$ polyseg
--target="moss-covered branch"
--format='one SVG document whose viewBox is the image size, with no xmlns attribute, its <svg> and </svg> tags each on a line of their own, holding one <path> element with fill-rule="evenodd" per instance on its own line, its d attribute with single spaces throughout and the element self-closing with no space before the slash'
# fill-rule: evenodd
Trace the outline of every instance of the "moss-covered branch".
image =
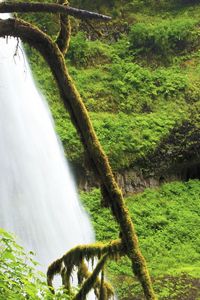
<svg viewBox="0 0 200 300">
<path fill-rule="evenodd" d="M 56 42 L 61 52 L 65 55 L 69 47 L 71 31 L 71 27 L 69 17 L 68 15 L 60 14 L 59 19 L 60 17 L 60 30 L 58 36 L 56 40 Z M 65 0 L 58 0 L 58 2 L 59 4 L 68 5 L 68 2 Z"/>
<path fill-rule="evenodd" d="M 130 216 L 125 204 L 121 191 L 118 186 L 113 175 L 108 159 L 103 150 L 96 135 L 90 120 L 88 113 L 78 92 L 69 74 L 62 54 L 58 47 L 51 39 L 51 38 L 35 27 L 23 21 L 10 19 L 6 20 L 0 20 L 0 36 L 3 37 L 10 35 L 20 38 L 38 50 L 43 56 L 50 67 L 59 88 L 60 94 L 66 108 L 70 112 L 71 119 L 79 134 L 87 154 L 95 168 L 96 171 L 106 192 L 108 204 L 115 218 L 119 225 L 122 236 L 122 239 L 126 252 L 132 263 L 132 268 L 134 273 L 141 283 L 143 288 L 146 299 L 156 299 L 152 286 L 151 280 L 148 272 L 145 260 L 140 251 L 136 232 Z"/>
<path fill-rule="evenodd" d="M 99 261 L 95 268 L 91 274 L 84 282 L 81 288 L 77 294 L 74 298 L 74 300 L 82 300 L 86 299 L 86 296 L 91 289 L 92 289 L 96 282 L 99 274 L 104 266 L 105 263 L 108 257 L 108 254 L 104 254 L 102 258 Z M 108 300 L 110 297 L 108 299 L 107 295 L 105 295 L 104 300 Z"/>
<path fill-rule="evenodd" d="M 114 290 L 110 283 L 106 281 L 103 277 L 105 276 L 101 274 L 101 279 L 98 278 L 100 277 L 97 277 L 93 287 L 95 295 L 101 300 L 104 299 L 110 299 L 114 294 Z M 83 279 L 87 279 L 90 275 L 91 277 L 91 272 L 89 271 L 87 266 L 85 262 L 83 261 L 79 267 L 80 272 L 82 275 Z M 106 297 L 102 298 L 103 293 L 104 294 L 106 294 Z M 102 265 L 102 273 L 104 272 L 103 267 Z M 84 281 L 82 280 L 80 283 L 81 283 Z"/>
<path fill-rule="evenodd" d="M 53 280 L 55 275 L 60 274 L 62 278 L 62 282 L 66 289 L 70 292 L 70 278 L 75 266 L 78 270 L 77 274 L 78 278 L 78 283 L 82 284 L 81 288 L 79 292 L 75 297 L 76 300 L 85 299 L 86 294 L 93 288 L 99 300 L 103 294 L 105 295 L 104 300 L 110 299 L 114 292 L 112 286 L 107 282 L 103 280 L 103 282 L 98 278 L 98 274 L 102 269 L 104 265 L 107 258 L 116 259 L 120 257 L 125 254 L 121 240 L 115 240 L 108 244 L 98 243 L 88 245 L 84 245 L 78 246 L 74 248 L 69 251 L 62 257 L 51 264 L 48 269 L 47 274 L 47 282 L 50 287 L 52 292 L 54 293 L 53 284 Z M 94 261 L 95 258 L 101 259 L 96 266 L 93 272 L 89 271 L 84 259 Z"/>
<path fill-rule="evenodd" d="M 60 4 L 39 3 L 28 3 L 2 2 L 4 3 L 0 3 L 0 13 L 12 13 L 16 12 L 25 13 L 30 12 L 39 13 L 43 12 L 48 13 L 58 13 L 70 15 L 76 18 L 83 19 L 93 19 L 103 21 L 108 21 L 112 18 L 111 17 L 96 13 L 85 10 L 75 8 L 68 6 L 64 6 Z"/>
<path fill-rule="evenodd" d="M 96 258 L 100 258 L 102 255 L 107 254 L 109 258 L 114 259 L 116 259 L 120 257 L 125 254 L 125 250 L 121 241 L 122 240 L 116 240 L 107 244 L 99 243 L 78 246 L 70 250 L 59 259 L 55 261 L 50 265 L 48 269 L 47 274 L 48 285 L 52 287 L 52 282 L 56 274 L 60 274 L 62 270 L 62 266 L 64 265 L 66 269 L 71 271 L 72 273 L 72 270 L 74 266 L 79 267 L 83 260 L 83 259 L 90 260 L 88 259 L 94 260 L 96 256 Z M 69 278 L 71 274 L 70 272 L 69 276 Z"/>
</svg>

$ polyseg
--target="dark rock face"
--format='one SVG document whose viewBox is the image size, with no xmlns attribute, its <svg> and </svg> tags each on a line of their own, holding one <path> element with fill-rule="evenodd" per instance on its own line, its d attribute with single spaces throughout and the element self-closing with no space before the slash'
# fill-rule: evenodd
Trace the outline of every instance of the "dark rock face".
<svg viewBox="0 0 200 300">
<path fill-rule="evenodd" d="M 180 174 L 174 175 L 162 176 L 152 174 L 148 176 L 144 176 L 141 171 L 129 170 L 124 170 L 124 171 L 116 173 L 115 172 L 115 177 L 119 185 L 122 190 L 124 195 L 126 195 L 141 192 L 148 188 L 152 187 L 156 187 L 165 182 L 167 182 L 175 180 L 179 180 L 181 179 L 179 175 Z M 99 182 L 92 174 L 87 171 L 84 173 L 83 169 L 82 172 L 76 177 L 78 188 L 85 191 L 89 191 L 93 188 L 96 187 L 100 187 L 100 183 Z"/>
<path fill-rule="evenodd" d="M 143 169 L 145 174 L 152 172 L 156 174 L 161 174 L 172 173 L 170 174 L 182 173 L 187 170 L 193 176 L 189 178 L 197 178 L 195 176 L 199 177 L 193 173 L 192 169 L 196 167 L 196 173 L 198 173 L 197 169 L 199 168 L 196 166 L 200 164 L 200 129 L 198 125 L 200 120 L 191 120 L 189 121 L 185 121 L 179 126 L 174 128 L 167 137 L 161 140 L 159 144 L 155 150 L 142 160 L 138 160 L 135 165 L 139 165 Z M 183 173 L 181 176 L 184 179 Z"/>
<path fill-rule="evenodd" d="M 141 192 L 145 189 L 149 187 L 152 187 L 159 186 L 159 177 L 151 177 L 153 176 L 146 177 L 141 173 L 143 172 L 139 172 L 132 170 L 127 170 L 122 173 L 118 173 L 116 176 L 117 181 L 122 190 L 124 194 L 131 194 L 139 192 Z"/>
<path fill-rule="evenodd" d="M 132 194 L 144 191 L 146 188 L 157 187 L 164 183 L 178 180 L 187 181 L 190 179 L 200 179 L 200 163 L 191 163 L 187 165 L 181 166 L 172 172 L 160 174 L 155 174 L 145 175 L 140 171 L 130 170 L 126 170 L 122 172 L 116 173 L 115 174 L 116 179 L 119 185 L 122 190 L 124 195 Z M 78 187 L 80 190 L 89 191 L 95 187 L 100 187 L 100 184 L 98 180 L 93 178 L 95 177 L 90 173 L 88 171 L 84 174 L 82 169 L 82 175 L 76 177 Z"/>
<path fill-rule="evenodd" d="M 200 122 L 199 118 L 200 114 L 196 114 L 195 118 L 191 118 L 190 121 L 185 121 L 180 125 L 174 128 L 167 137 L 160 141 L 160 142 L 156 149 L 146 157 L 141 160 L 134 162 L 134 167 L 127 170 L 120 170 L 114 173 L 118 183 L 125 195 L 144 191 L 147 188 L 159 186 L 163 183 L 178 180 L 188 181 L 190 179 L 200 179 L 200 130 L 199 126 Z M 77 166 L 74 169 L 75 176 L 79 188 L 88 192 L 92 187 L 99 187 L 99 182 L 96 175 L 82 167 Z"/>
</svg>

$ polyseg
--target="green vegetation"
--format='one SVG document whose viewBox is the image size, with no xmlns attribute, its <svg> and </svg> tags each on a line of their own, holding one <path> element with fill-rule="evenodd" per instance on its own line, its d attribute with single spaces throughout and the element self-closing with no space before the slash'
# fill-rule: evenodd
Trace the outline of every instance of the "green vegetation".
<svg viewBox="0 0 200 300">
<path fill-rule="evenodd" d="M 174 19 L 176 20 L 170 19 L 161 21 L 160 23 L 152 24 L 140 23 L 138 23 L 131 27 L 130 38 L 129 36 L 130 44 L 129 49 L 135 54 L 144 55 L 153 54 L 158 57 L 162 60 L 168 60 L 175 55 L 187 53 L 197 46 L 198 46 L 198 38 L 199 32 L 198 25 L 198 21 L 194 19 L 180 18 Z"/>
<path fill-rule="evenodd" d="M 200 200 L 200 186 L 198 180 L 192 180 L 185 183 L 177 182 L 163 185 L 158 189 L 147 189 L 144 193 L 128 197 L 126 202 L 133 218 L 138 234 L 141 247 L 146 258 L 153 277 L 156 290 L 160 299 L 199 299 L 200 247 Z M 34 270 L 36 264 L 31 255 L 25 254 L 23 250 L 15 241 L 12 236 L 1 229 L 0 234 L 1 238 L 0 247 L 0 295 L 6 295 L 0 300 L 15 299 L 24 299 L 25 295 L 29 299 L 52 299 L 45 283 L 43 274 Z M 89 193 L 82 193 L 81 198 L 91 217 L 96 233 L 96 240 L 106 242 L 118 238 L 118 228 L 108 209 L 100 207 L 100 194 L 99 190 L 94 190 Z M 119 299 L 143 299 L 137 282 L 132 282 L 132 274 L 131 267 L 127 259 L 123 258 L 118 263 L 114 262 L 109 262 L 107 269 L 107 275 L 116 288 Z M 61 291 L 57 293 L 57 299 L 63 299 L 63 295 Z"/>
<path fill-rule="evenodd" d="M 134 222 L 138 235 L 141 248 L 148 263 L 150 270 L 155 282 L 155 287 L 160 299 L 187 299 L 196 299 L 200 296 L 199 292 L 200 256 L 200 212 L 200 186 L 198 180 L 192 180 L 185 183 L 177 182 L 163 185 L 158 189 L 147 189 L 144 193 L 128 197 L 126 201 Z M 96 232 L 96 239 L 105 242 L 117 238 L 118 229 L 108 210 L 100 207 L 100 194 L 99 190 L 94 190 L 89 193 L 82 193 L 82 200 L 90 215 Z M 121 299 L 143 299 L 139 291 L 139 286 L 131 282 L 132 273 L 128 260 L 122 259 L 117 263 L 113 262 L 108 265 L 108 275 L 116 288 L 117 293 Z M 98 213 L 101 209 L 101 214 Z"/>
<path fill-rule="evenodd" d="M 37 263 L 33 258 L 33 253 L 30 252 L 29 254 L 25 253 L 22 247 L 18 245 L 13 236 L 2 229 L 0 229 L 0 300 L 21 300 L 25 299 L 36 300 L 44 299 L 42 300 L 61 299 L 70 299 L 62 290 L 58 290 L 55 296 L 52 295 L 47 286 L 45 276 L 42 272 L 36 271 Z"/>
<path fill-rule="evenodd" d="M 200 81 L 199 46 L 200 37 L 199 24 L 200 6 L 196 2 L 178 1 L 156 1 L 128 1 L 122 7 L 118 0 L 108 4 L 101 1 L 93 3 L 86 1 L 71 1 L 74 5 L 91 9 L 97 9 L 114 15 L 113 21 L 107 26 L 93 24 L 97 31 L 101 31 L 101 36 L 96 37 L 96 30 L 88 29 L 87 24 L 73 21 L 74 30 L 69 51 L 66 58 L 69 70 L 87 107 L 103 147 L 108 155 L 115 170 L 130 168 L 145 157 L 149 157 L 172 132 L 174 127 L 180 127 L 190 116 L 190 112 L 200 99 L 199 85 Z M 49 102 L 54 118 L 57 131 L 62 141 L 68 157 L 71 162 L 83 165 L 84 161 L 83 150 L 76 133 L 60 101 L 55 85 L 48 69 L 40 57 L 31 48 L 27 50 L 36 79 Z M 51 17 L 48 21 L 35 20 L 36 16 L 30 16 L 29 20 L 39 22 L 40 26 L 45 23 L 48 28 L 52 27 L 51 35 L 56 36 L 57 19 Z M 118 37 L 114 36 L 118 30 Z"/>
</svg>

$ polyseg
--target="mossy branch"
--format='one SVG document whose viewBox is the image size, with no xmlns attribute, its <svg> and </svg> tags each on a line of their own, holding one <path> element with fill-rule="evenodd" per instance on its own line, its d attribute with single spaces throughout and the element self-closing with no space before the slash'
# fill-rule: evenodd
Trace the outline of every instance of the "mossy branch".
<svg viewBox="0 0 200 300">
<path fill-rule="evenodd" d="M 45 34 L 37 28 L 26 22 L 19 20 L 7 19 L 9 20 L 0 20 L 0 36 L 3 37 L 10 35 L 21 38 L 25 42 L 29 44 L 39 51 L 45 59 L 51 70 L 57 83 L 60 93 L 62 99 L 66 108 L 69 112 L 71 119 L 79 134 L 84 147 L 94 166 L 106 191 L 108 204 L 111 209 L 113 215 L 119 225 L 122 236 L 122 240 L 127 254 L 131 261 L 134 274 L 136 275 L 142 285 L 145 297 L 149 300 L 155 300 L 156 298 L 146 264 L 145 260 L 140 251 L 136 232 L 123 198 L 122 193 L 117 184 L 113 175 L 108 159 L 103 150 L 96 135 L 87 111 L 79 94 L 69 74 L 62 54 L 57 45 L 52 41 L 50 37 Z"/>
<path fill-rule="evenodd" d="M 53 281 L 55 275 L 60 274 L 62 278 L 62 283 L 70 294 L 70 278 L 75 266 L 78 270 L 77 275 L 79 284 L 83 283 L 81 288 L 79 292 L 75 297 L 76 300 L 85 299 L 86 295 L 93 287 L 98 298 L 102 298 L 102 294 L 105 294 L 104 300 L 110 299 L 114 292 L 112 286 L 108 282 L 104 281 L 102 282 L 98 277 L 99 272 L 101 271 L 107 258 L 116 259 L 120 257 L 125 254 L 121 240 L 115 240 L 108 244 L 98 243 L 88 245 L 84 245 L 78 246 L 74 248 L 69 251 L 59 259 L 52 263 L 49 267 L 47 273 L 47 282 L 54 294 Z M 89 271 L 84 259 L 94 261 L 95 257 L 101 260 L 100 261 L 92 272 Z M 101 259 L 102 255 L 105 259 Z"/>
<path fill-rule="evenodd" d="M 27 12 L 34 13 L 39 13 L 43 12 L 48 13 L 57 13 L 70 15 L 76 18 L 82 19 L 86 19 L 90 20 L 93 19 L 103 21 L 107 21 L 111 20 L 111 17 L 93 12 L 92 12 L 85 10 L 74 8 L 75 7 L 65 6 L 60 4 L 38 3 L 25 3 L 7 2 L 3 2 L 1 3 L 0 4 L 0 13 L 18 13 L 16 12 L 25 13 L 29 13 Z"/>
<path fill-rule="evenodd" d="M 103 294 L 106 294 L 106 297 L 104 297 L 104 300 L 106 299 L 110 299 L 110 297 L 114 295 L 114 290 L 110 283 L 109 283 L 103 279 L 103 281 L 98 278 L 100 277 L 97 277 L 93 287 L 95 295 L 101 300 Z M 79 268 L 78 275 L 80 276 L 81 274 L 81 279 L 82 279 L 79 283 L 81 284 L 85 278 L 86 280 L 90 275 L 91 277 L 91 272 L 89 271 L 87 266 L 85 262 L 83 260 L 79 266 Z M 102 274 L 103 272 L 103 267 L 102 269 Z M 103 289 L 103 293 L 102 292 Z"/>
<path fill-rule="evenodd" d="M 108 254 L 104 254 L 102 258 L 99 261 L 95 268 L 91 274 L 84 282 L 81 288 L 74 298 L 73 300 L 85 300 L 86 298 L 86 296 L 93 287 L 94 287 L 97 280 L 99 274 L 102 269 L 103 268 L 106 261 L 108 257 Z M 107 300 L 108 299 L 107 297 L 103 300 Z"/>
<path fill-rule="evenodd" d="M 107 244 L 100 243 L 96 243 L 87 245 L 83 245 L 75 247 L 70 250 L 59 259 L 58 259 L 52 263 L 49 267 L 47 271 L 47 280 L 49 287 L 53 287 L 52 283 L 55 275 L 60 274 L 61 274 L 63 265 L 69 272 L 70 269 L 72 273 L 73 267 L 79 267 L 83 260 L 84 259 L 89 260 L 93 260 L 96 258 L 100 258 L 102 255 L 107 254 L 109 258 L 113 259 L 117 259 L 123 255 L 125 255 L 125 250 L 122 243 L 120 239 L 111 242 Z M 69 278 L 71 275 L 71 273 L 69 273 Z"/>
<path fill-rule="evenodd" d="M 59 18 L 60 20 L 60 30 L 58 36 L 56 40 L 56 42 L 60 50 L 63 54 L 64 55 L 66 54 L 69 47 L 71 31 L 71 27 L 70 20 L 68 15 L 60 14 Z M 68 5 L 68 1 L 64 0 L 58 0 L 58 3 L 64 5 Z"/>
</svg>

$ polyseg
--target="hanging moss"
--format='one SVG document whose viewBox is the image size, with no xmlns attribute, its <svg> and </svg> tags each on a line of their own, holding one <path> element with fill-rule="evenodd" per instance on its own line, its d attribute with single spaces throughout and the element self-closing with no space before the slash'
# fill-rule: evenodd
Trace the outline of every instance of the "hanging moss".
<svg viewBox="0 0 200 300">
<path fill-rule="evenodd" d="M 48 286 L 52 287 L 52 292 L 54 292 L 53 287 L 53 282 L 52 284 L 54 276 L 61 273 L 62 267 L 62 259 L 59 259 L 55 261 L 51 264 L 51 268 L 48 269 L 47 276 L 47 282 Z"/>
<path fill-rule="evenodd" d="M 110 283 L 104 280 L 103 283 L 103 288 L 106 292 L 108 299 L 110 299 L 114 293 L 113 287 L 112 287 Z M 97 298 L 100 298 L 100 290 L 102 286 L 102 281 L 97 277 L 93 287 L 94 291 L 95 294 Z M 86 279 L 91 275 L 91 272 L 89 271 L 87 266 L 83 260 L 80 267 L 82 271 L 82 276 L 85 280 Z"/>
<path fill-rule="evenodd" d="M 96 284 L 97 280 L 99 274 L 102 269 L 103 268 L 108 256 L 108 254 L 105 254 L 99 261 L 92 273 L 88 277 L 84 282 L 76 296 L 75 295 L 74 300 L 85 300 L 88 293 Z M 107 294 L 106 286 L 103 285 L 103 290 L 104 288 L 106 292 L 104 294 L 106 297 L 104 300 L 108 300 L 111 298 L 109 297 L 108 299 Z M 99 289 L 100 291 L 101 289 L 101 281 L 99 285 Z M 99 295 L 101 294 L 99 290 L 99 294 Z M 97 298 L 100 299 L 99 297 Z"/>
<path fill-rule="evenodd" d="M 121 240 L 116 240 L 106 244 L 100 243 L 96 243 L 88 245 L 84 245 L 78 246 L 72 249 L 65 254 L 59 259 L 53 262 L 49 267 L 47 271 L 47 281 L 49 286 L 53 287 L 52 284 L 55 275 L 60 273 L 65 283 L 66 280 L 67 284 L 63 284 L 68 287 L 68 283 L 74 267 L 78 267 L 78 277 L 80 282 L 82 281 L 82 277 L 86 271 L 83 263 L 85 258 L 87 261 L 92 260 L 95 258 L 99 259 L 102 255 L 106 254 L 111 259 L 118 259 L 118 257 L 125 254 Z M 63 266 L 66 269 L 63 272 Z"/>
</svg>

